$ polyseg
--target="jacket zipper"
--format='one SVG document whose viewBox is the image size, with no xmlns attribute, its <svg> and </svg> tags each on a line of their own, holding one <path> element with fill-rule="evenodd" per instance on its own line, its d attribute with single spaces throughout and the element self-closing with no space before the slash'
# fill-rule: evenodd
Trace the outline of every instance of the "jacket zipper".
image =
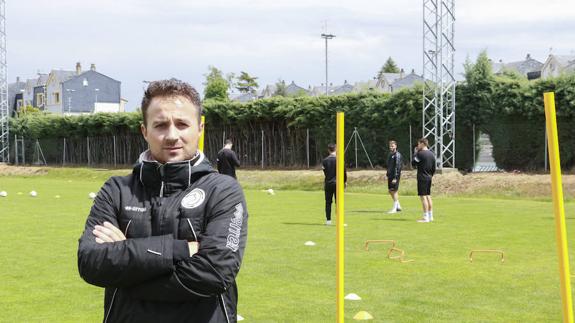
<svg viewBox="0 0 575 323">
<path fill-rule="evenodd" d="M 115 297 L 115 296 L 117 292 L 118 288 L 117 287 L 114 291 L 111 302 L 110 303 L 110 307 L 109 305 L 108 311 L 105 318 L 104 323 L 106 323 L 108 319 L 111 312 Z"/>
<path fill-rule="evenodd" d="M 222 294 L 220 294 L 221 304 L 223 308 L 226 319 L 226 322 L 229 323 L 230 323 L 230 321 L 225 304 L 224 299 Z"/>
<path fill-rule="evenodd" d="M 198 241 L 197 236 L 193 227 L 189 218 L 188 217 L 187 221 L 192 231 L 194 238 L 195 241 Z"/>
</svg>

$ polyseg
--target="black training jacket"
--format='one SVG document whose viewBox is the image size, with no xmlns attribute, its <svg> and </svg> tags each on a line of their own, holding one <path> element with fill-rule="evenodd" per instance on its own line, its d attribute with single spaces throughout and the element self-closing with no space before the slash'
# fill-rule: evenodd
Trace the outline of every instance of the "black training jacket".
<svg viewBox="0 0 575 323">
<path fill-rule="evenodd" d="M 322 163 L 322 167 L 324 174 L 324 184 L 336 184 L 336 180 L 337 166 L 336 156 L 332 155 L 330 155 L 324 159 Z M 344 183 L 348 182 L 347 181 L 347 173 L 344 167 Z"/>
<path fill-rule="evenodd" d="M 236 178 L 236 174 L 235 167 L 240 167 L 240 162 L 236 154 L 233 150 L 224 148 L 218 152 L 217 157 L 217 163 L 218 173 L 228 175 Z"/>
<path fill-rule="evenodd" d="M 132 174 L 124 177 L 112 177 L 102 187 L 96 198 L 79 241 L 78 258 L 79 273 L 85 281 L 96 286 L 105 287 L 104 322 L 192 322 L 203 323 L 236 322 L 238 294 L 235 279 L 239 271 L 247 237 L 247 210 L 244 195 L 237 181 L 214 171 L 205 157 L 201 154 L 196 160 L 162 164 L 154 161 L 141 161 L 135 167 Z M 127 240 L 119 242 L 97 244 L 92 232 L 95 225 L 107 221 L 123 230 Z M 187 241 L 199 241 L 199 252 L 189 258 Z"/>
<path fill-rule="evenodd" d="M 399 151 L 397 151 L 394 153 L 389 155 L 387 163 L 387 172 L 386 174 L 389 179 L 400 179 L 401 175 L 402 165 L 403 162 L 402 157 Z"/>
</svg>

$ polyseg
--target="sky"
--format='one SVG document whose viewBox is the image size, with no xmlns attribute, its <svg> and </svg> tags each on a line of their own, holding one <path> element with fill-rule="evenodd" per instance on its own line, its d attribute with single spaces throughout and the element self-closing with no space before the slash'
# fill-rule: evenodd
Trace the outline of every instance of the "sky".
<svg viewBox="0 0 575 323">
<path fill-rule="evenodd" d="M 6 0 L 6 13 L 8 80 L 34 78 L 38 72 L 47 73 L 52 69 L 74 70 L 76 62 L 81 62 L 84 71 L 93 63 L 99 72 L 122 82 L 122 97 L 128 100 L 127 110 L 132 111 L 139 107 L 143 91 L 144 81 L 170 78 L 174 77 L 188 82 L 203 93 L 205 76 L 211 64 L 226 73 L 244 71 L 257 77 L 260 89 L 281 79 L 305 87 L 325 83 L 325 42 L 320 36 L 324 31 L 337 36 L 329 42 L 329 82 L 335 84 L 372 80 L 389 56 L 407 72 L 422 73 L 423 0 L 357 0 L 351 1 L 285 0 L 213 0 L 207 1 L 185 0 L 101 0 L 88 2 L 73 0 Z M 528 53 L 543 63 L 549 54 L 575 55 L 575 0 L 455 0 L 455 72 L 460 75 L 466 58 L 474 59 L 484 49 L 493 60 L 508 62 L 523 60 Z"/>
</svg>

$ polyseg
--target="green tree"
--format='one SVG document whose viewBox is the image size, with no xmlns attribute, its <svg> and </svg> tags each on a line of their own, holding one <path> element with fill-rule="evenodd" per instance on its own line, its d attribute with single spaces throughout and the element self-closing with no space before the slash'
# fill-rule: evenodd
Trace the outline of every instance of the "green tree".
<svg viewBox="0 0 575 323">
<path fill-rule="evenodd" d="M 237 89 L 242 93 L 255 93 L 257 88 L 259 87 L 258 83 L 257 82 L 257 77 L 253 77 L 251 76 L 247 73 L 243 71 L 242 70 L 239 77 L 237 77 L 236 89 Z"/>
<path fill-rule="evenodd" d="M 206 80 L 203 84 L 205 85 L 204 92 L 204 99 L 224 100 L 228 100 L 228 95 L 229 83 L 224 77 L 222 71 L 213 66 L 208 67 L 209 73 L 205 74 Z"/>
<path fill-rule="evenodd" d="M 391 57 L 389 57 L 378 73 L 377 77 L 378 79 L 382 79 L 383 73 L 398 73 L 401 71 L 400 70 L 394 61 Z"/>
<path fill-rule="evenodd" d="M 285 83 L 285 81 L 280 79 L 275 85 L 275 90 L 273 94 L 273 96 L 279 96 L 286 97 L 287 95 L 287 87 Z"/>
<path fill-rule="evenodd" d="M 39 114 L 41 114 L 42 113 L 40 109 L 32 106 L 33 105 L 27 105 L 23 107 L 20 107 L 18 110 L 18 116 L 20 117 L 28 115 Z"/>
<path fill-rule="evenodd" d="M 459 100 L 458 104 L 474 107 L 466 111 L 467 114 L 463 120 L 470 125 L 473 123 L 481 124 L 486 122 L 491 116 L 495 107 L 493 103 L 494 87 L 495 79 L 492 73 L 492 65 L 484 49 L 478 56 L 474 64 L 468 58 L 464 64 L 464 73 L 466 82 L 462 88 L 463 97 Z"/>
</svg>

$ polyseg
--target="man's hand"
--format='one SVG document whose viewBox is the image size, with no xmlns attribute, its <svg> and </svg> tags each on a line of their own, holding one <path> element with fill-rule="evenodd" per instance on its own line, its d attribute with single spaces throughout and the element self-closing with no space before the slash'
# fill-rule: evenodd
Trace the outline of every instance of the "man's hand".
<svg viewBox="0 0 575 323">
<path fill-rule="evenodd" d="M 126 240 L 126 238 L 122 232 L 115 226 L 108 222 L 104 222 L 103 226 L 99 225 L 96 225 L 92 233 L 96 236 L 95 241 L 100 244 L 105 243 L 121 241 Z"/>
<path fill-rule="evenodd" d="M 198 252 L 199 247 L 199 243 L 196 241 L 190 241 L 192 242 L 188 242 L 189 254 L 190 258 L 191 257 Z"/>
</svg>

